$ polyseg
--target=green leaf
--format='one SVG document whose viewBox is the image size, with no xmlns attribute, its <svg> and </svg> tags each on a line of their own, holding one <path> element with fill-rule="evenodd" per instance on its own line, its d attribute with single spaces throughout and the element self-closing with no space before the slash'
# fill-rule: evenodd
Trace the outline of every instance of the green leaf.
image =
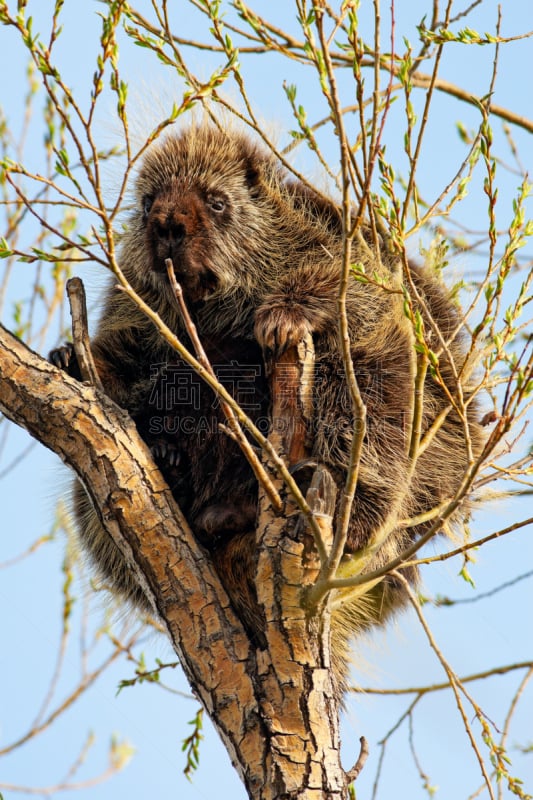
<svg viewBox="0 0 533 800">
<path fill-rule="evenodd" d="M 461 570 L 459 574 L 464 580 L 472 586 L 472 588 L 476 588 L 474 582 L 465 565 Z"/>
<path fill-rule="evenodd" d="M 4 237 L 0 237 L 0 258 L 4 259 L 12 256 L 14 252 L 10 249 L 6 240 Z"/>
</svg>

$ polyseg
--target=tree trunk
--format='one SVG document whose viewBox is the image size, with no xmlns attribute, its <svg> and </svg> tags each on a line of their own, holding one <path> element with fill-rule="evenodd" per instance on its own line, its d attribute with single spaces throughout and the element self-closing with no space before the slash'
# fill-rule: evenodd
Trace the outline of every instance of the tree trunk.
<svg viewBox="0 0 533 800">
<path fill-rule="evenodd" d="M 260 547 L 257 580 L 258 600 L 265 610 L 267 649 L 254 649 L 235 613 L 206 552 L 198 545 L 130 417 L 99 390 L 70 378 L 35 354 L 0 325 L 0 407 L 6 416 L 56 453 L 74 469 L 87 488 L 104 525 L 135 572 L 169 636 L 192 687 L 212 719 L 251 798 L 263 800 L 346 798 L 348 779 L 341 766 L 338 727 L 338 704 L 331 678 L 329 647 L 329 615 L 327 607 L 318 614 L 306 614 L 301 594 L 314 582 L 319 565 L 312 537 L 298 521 L 295 507 L 285 498 L 284 514 L 276 516 L 265 500 L 262 504 L 257 534 Z M 309 497 L 321 513 L 331 514 L 332 483 L 327 473 L 318 471 Z M 276 445 L 293 460 L 306 451 L 301 427 L 299 444 L 279 433 Z M 291 404 L 273 412 L 274 420 L 297 413 Z M 291 379 L 293 388 L 301 367 L 296 366 Z"/>
</svg>

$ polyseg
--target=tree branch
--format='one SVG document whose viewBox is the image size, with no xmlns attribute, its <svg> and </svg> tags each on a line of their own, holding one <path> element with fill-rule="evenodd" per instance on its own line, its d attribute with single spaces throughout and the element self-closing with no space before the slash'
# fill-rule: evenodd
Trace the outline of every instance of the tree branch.
<svg viewBox="0 0 533 800">
<path fill-rule="evenodd" d="M 192 686 L 211 717 L 252 799 L 269 800 L 283 796 L 289 800 L 345 799 L 349 779 L 341 766 L 338 721 L 339 694 L 333 682 L 329 646 L 329 612 L 326 599 L 318 613 L 308 613 L 303 604 L 305 589 L 313 585 L 321 565 L 315 542 L 289 497 L 285 502 L 284 515 L 275 514 L 265 494 L 257 530 L 259 553 L 256 594 L 266 617 L 266 649 L 254 651 L 209 559 L 195 539 L 130 417 L 94 386 L 78 382 L 40 358 L 5 329 L 0 326 L 0 410 L 53 451 L 75 470 L 89 492 L 102 524 L 122 552 L 160 618 Z M 307 347 L 286 355 L 283 368 L 274 368 L 273 418 L 284 423 L 274 427 L 271 438 L 279 452 L 289 454 L 289 463 L 306 455 L 306 415 L 309 411 L 312 352 Z M 335 494 L 334 484 L 326 470 L 318 469 L 306 498 L 320 521 L 324 550 L 330 546 Z"/>
<path fill-rule="evenodd" d="M 82 379 L 90 383 L 98 389 L 103 390 L 90 347 L 89 339 L 85 289 L 80 278 L 74 277 L 67 281 L 66 287 L 69 299 L 72 321 L 73 344 Z"/>
<path fill-rule="evenodd" d="M 179 657 L 190 683 L 207 709 L 243 779 L 246 773 L 252 781 L 259 743 L 264 742 L 266 734 L 259 712 L 247 663 L 250 656 L 249 641 L 206 554 L 195 541 L 184 518 L 129 416 L 95 388 L 72 379 L 32 352 L 0 325 L 0 408 L 10 420 L 23 427 L 75 470 L 89 492 L 103 525 L 123 553 L 159 616 Z M 255 780 L 266 780 L 262 772 Z"/>
</svg>

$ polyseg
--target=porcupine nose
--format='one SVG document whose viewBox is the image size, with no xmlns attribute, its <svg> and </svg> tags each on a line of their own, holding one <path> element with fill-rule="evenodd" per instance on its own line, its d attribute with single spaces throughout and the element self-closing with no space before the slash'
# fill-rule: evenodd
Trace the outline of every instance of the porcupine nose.
<svg viewBox="0 0 533 800">
<path fill-rule="evenodd" d="M 167 248 L 170 254 L 177 248 L 181 247 L 184 241 L 186 234 L 186 228 L 184 223 L 180 221 L 178 215 L 173 214 L 168 216 L 164 222 L 158 221 L 155 227 L 155 232 L 160 245 L 164 248 Z"/>
<path fill-rule="evenodd" d="M 176 268 L 181 263 L 187 234 L 185 215 L 172 210 L 165 214 L 161 214 L 152 221 L 150 237 L 155 258 L 154 267 L 157 272 L 166 272 L 165 259 L 172 259 Z"/>
</svg>

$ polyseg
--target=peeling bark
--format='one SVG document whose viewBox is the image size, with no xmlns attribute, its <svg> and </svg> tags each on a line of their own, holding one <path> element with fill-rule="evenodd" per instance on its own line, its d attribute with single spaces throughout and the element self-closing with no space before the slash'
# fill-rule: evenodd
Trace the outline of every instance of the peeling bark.
<svg viewBox="0 0 533 800">
<path fill-rule="evenodd" d="M 198 545 L 130 417 L 96 388 L 72 379 L 35 354 L 0 325 L 0 407 L 6 416 L 56 453 L 74 469 L 87 488 L 106 528 L 135 572 L 169 636 L 193 688 L 212 719 L 251 798 L 259 800 L 346 798 L 347 778 L 340 764 L 337 703 L 329 662 L 329 614 L 327 606 L 318 613 L 308 614 L 302 601 L 306 587 L 312 585 L 320 566 L 311 534 L 303 528 L 296 508 L 286 496 L 283 515 L 273 513 L 267 498 L 262 504 L 257 533 L 259 552 L 257 587 L 259 601 L 265 611 L 267 650 L 254 650 L 204 550 Z M 283 368 L 273 372 L 274 420 L 286 421 L 273 431 L 273 439 L 290 464 L 306 456 L 305 375 L 310 375 L 309 359 L 290 351 Z M 335 495 L 328 472 L 317 470 L 307 497 L 324 521 L 324 537 L 331 535 L 330 518 Z M 278 390 L 280 374 L 286 382 L 283 392 Z"/>
</svg>

